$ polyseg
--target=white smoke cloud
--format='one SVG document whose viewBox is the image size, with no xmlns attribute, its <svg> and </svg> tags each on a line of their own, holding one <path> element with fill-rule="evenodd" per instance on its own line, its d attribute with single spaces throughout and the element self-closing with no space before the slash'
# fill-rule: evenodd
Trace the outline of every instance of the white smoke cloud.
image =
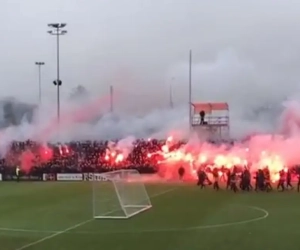
<svg viewBox="0 0 300 250">
<path fill-rule="evenodd" d="M 89 1 L 70 5 L 70 0 L 53 0 L 46 3 L 35 0 L 22 1 L 17 0 L 13 3 L 6 1 L 0 10 L 2 21 L 10 24 L 9 29 L 4 25 L 0 29 L 7 36 L 0 49 L 2 57 L 1 80 L 2 95 L 17 95 L 19 99 L 34 102 L 38 101 L 38 87 L 32 82 L 37 80 L 37 69 L 33 62 L 39 58 L 47 63 L 42 70 L 42 89 L 43 105 L 35 116 L 35 122 L 31 125 L 24 118 L 20 126 L 2 130 L 0 144 L 6 144 L 13 139 L 33 138 L 43 140 L 67 141 L 73 139 L 124 138 L 130 135 L 137 137 L 164 137 L 172 130 L 183 136 L 188 134 L 188 49 L 193 48 L 193 101 L 224 101 L 230 104 L 231 134 L 235 137 L 254 132 L 273 132 L 278 126 L 278 118 L 285 107 L 281 104 L 290 97 L 296 102 L 299 82 L 299 37 L 295 36 L 299 15 L 299 1 L 245 1 L 234 4 L 187 0 L 184 6 L 180 0 L 144 1 L 130 0 L 122 2 L 122 9 L 119 1 Z M 61 90 L 62 98 L 62 117 L 67 116 L 59 128 L 59 134 L 55 123 L 56 109 L 55 105 L 56 91 L 52 84 L 56 74 L 56 41 L 46 33 L 47 23 L 55 20 L 69 23 L 66 28 L 69 33 L 61 39 L 61 76 L 63 83 Z M 80 84 L 87 88 L 94 99 L 100 99 L 107 95 L 111 84 L 115 87 L 115 115 L 107 114 L 109 102 L 100 103 L 97 107 L 87 107 L 85 112 L 81 111 L 82 102 L 66 100 L 72 88 Z M 169 108 L 169 84 L 173 84 L 173 95 L 174 109 Z M 28 27 L 34 27 L 31 36 L 26 36 Z M 2 108 L 0 103 L 0 125 L 3 120 Z M 84 35 L 77 30 L 84 30 Z M 87 115 L 92 122 L 88 123 Z M 94 25 L 98 23 L 106 25 Z"/>
<path fill-rule="evenodd" d="M 61 125 L 57 125 L 55 119 L 55 105 L 50 106 L 45 105 L 36 113 L 33 125 L 24 120 L 19 126 L 8 128 L 2 131 L 2 140 L 6 142 L 13 140 L 22 140 L 31 138 L 45 140 L 54 140 L 67 141 L 72 140 L 124 138 L 131 135 L 137 138 L 158 137 L 165 137 L 173 131 L 179 131 L 186 136 L 189 130 L 188 125 L 188 63 L 182 63 L 171 65 L 166 75 L 167 79 L 173 78 L 172 82 L 174 93 L 173 100 L 175 104 L 174 110 L 168 107 L 167 101 L 163 108 L 157 107 L 155 99 L 151 109 L 147 108 L 142 114 L 130 113 L 125 112 L 122 108 L 131 98 L 130 94 L 118 93 L 123 98 L 118 98 L 115 114 L 107 113 L 109 101 L 107 97 L 96 98 L 86 104 L 72 100 L 63 102 Z M 199 62 L 196 58 L 193 67 L 193 101 L 207 102 L 222 101 L 228 102 L 230 106 L 231 128 L 231 136 L 241 136 L 251 132 L 272 131 L 276 128 L 282 104 L 287 96 L 291 96 L 296 86 L 290 88 L 272 87 L 272 75 L 260 75 L 261 69 L 253 62 L 242 60 L 234 50 L 230 49 L 219 53 L 214 61 L 208 62 Z M 132 99 L 136 106 L 143 106 L 143 100 Z M 145 99 L 151 99 L 159 90 L 150 93 Z M 164 95 L 164 99 L 168 100 L 168 96 Z"/>
</svg>

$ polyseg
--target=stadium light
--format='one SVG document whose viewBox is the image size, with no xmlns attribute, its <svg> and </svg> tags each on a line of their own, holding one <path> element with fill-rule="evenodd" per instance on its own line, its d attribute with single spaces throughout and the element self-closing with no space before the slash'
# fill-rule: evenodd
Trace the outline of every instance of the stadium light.
<svg viewBox="0 0 300 250">
<path fill-rule="evenodd" d="M 192 50 L 190 50 L 189 55 L 189 80 L 188 91 L 189 101 L 188 99 L 189 105 L 189 128 L 191 131 L 192 125 Z"/>
<path fill-rule="evenodd" d="M 68 24 L 64 23 L 51 23 L 47 26 L 51 28 L 54 29 L 47 32 L 51 35 L 55 35 L 57 39 L 57 78 L 53 83 L 57 88 L 57 115 L 58 123 L 60 120 L 60 86 L 62 85 L 62 81 L 60 79 L 60 50 L 59 37 L 62 35 L 64 35 L 68 32 L 65 30 L 61 30 Z"/>
<path fill-rule="evenodd" d="M 41 84 L 41 66 L 45 65 L 45 63 L 43 62 L 35 62 L 35 65 L 39 66 L 38 67 L 38 73 L 39 71 L 38 79 L 39 95 L 39 105 L 41 105 L 42 99 Z"/>
<path fill-rule="evenodd" d="M 64 23 L 52 23 L 48 24 L 48 27 L 51 27 L 56 29 L 60 28 L 59 29 L 63 28 L 68 24 Z"/>
</svg>

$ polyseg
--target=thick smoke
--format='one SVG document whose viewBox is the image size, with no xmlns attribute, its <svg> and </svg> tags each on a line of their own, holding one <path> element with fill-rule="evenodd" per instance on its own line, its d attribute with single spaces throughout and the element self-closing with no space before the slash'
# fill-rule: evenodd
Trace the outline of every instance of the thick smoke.
<svg viewBox="0 0 300 250">
<path fill-rule="evenodd" d="M 161 106 L 162 100 L 153 101 L 152 108 L 147 107 L 147 112 L 136 114 L 122 108 L 129 102 L 134 102 L 135 106 L 143 106 L 143 99 L 132 99 L 131 92 L 116 91 L 115 104 L 115 113 L 109 113 L 109 96 L 95 96 L 80 87 L 79 88 L 84 94 L 72 93 L 72 98 L 64 101 L 62 105 L 61 122 L 57 125 L 55 105 L 44 105 L 35 111 L 35 106 L 14 100 L 1 102 L 0 124 L 4 127 L 1 133 L 3 147 L 12 140 L 33 139 L 43 141 L 62 141 L 96 139 L 121 139 L 130 136 L 137 138 L 144 138 L 153 137 L 164 138 L 171 133 L 176 133 L 185 138 L 189 132 L 188 123 L 188 65 L 186 61 L 177 64 L 171 65 L 166 75 L 167 80 L 172 78 L 174 108 L 168 107 L 168 86 L 161 89 L 165 90 L 164 100 L 166 105 Z M 287 97 L 291 96 L 296 87 L 284 88 L 280 87 L 271 89 L 272 76 L 265 73 L 262 78 L 261 69 L 253 62 L 240 59 L 235 51 L 229 49 L 218 54 L 212 62 L 199 62 L 195 59 L 193 66 L 193 101 L 224 101 L 230 104 L 231 130 L 232 137 L 238 137 L 255 132 L 281 132 L 277 128 L 285 131 L 292 126 L 290 121 L 286 124 L 290 117 L 297 117 L 299 108 L 286 102 Z M 144 99 L 154 99 L 155 92 L 143 92 Z M 283 109 L 287 110 L 281 118 L 282 123 L 278 123 L 281 113 Z"/>
<path fill-rule="evenodd" d="M 3 106 L 0 102 L 0 126 L 9 127 L 2 132 L 1 144 L 5 144 L 13 139 L 27 139 L 66 141 L 74 139 L 124 138 L 130 135 L 137 137 L 163 137 L 172 131 L 186 135 L 188 131 L 188 49 L 193 48 L 193 101 L 226 101 L 230 104 L 231 133 L 234 138 L 255 132 L 273 132 L 282 126 L 277 122 L 285 106 L 281 106 L 292 94 L 298 91 L 299 73 L 299 37 L 295 35 L 298 28 L 299 2 L 243 1 L 238 4 L 231 4 L 189 0 L 183 6 L 182 1 L 139 1 L 135 0 L 123 1 L 121 7 L 119 1 L 92 1 L 70 5 L 69 1 L 55 0 L 45 3 L 37 0 L 17 1 L 19 8 L 9 2 L 4 3 L 0 11 L 3 22 L 12 24 L 8 33 L 5 25 L 1 27 L 7 37 L 0 48 L 3 62 L 1 70 L 3 94 L 15 94 L 31 100 L 37 100 L 37 85 L 32 83 L 37 77 L 37 68 L 27 62 L 39 59 L 46 62 L 43 72 L 43 106 L 36 111 L 31 124 L 19 107 L 12 108 L 8 106 L 4 109 L 15 115 L 2 114 Z M 62 124 L 58 127 L 55 121 L 55 90 L 51 83 L 54 79 L 56 68 L 56 50 L 55 41 L 45 31 L 47 23 L 53 20 L 67 22 L 68 35 L 61 39 L 61 77 L 63 81 L 62 95 L 68 95 L 70 86 L 82 84 L 91 92 L 91 101 L 80 102 L 76 100 L 65 100 L 62 104 Z M 110 84 L 114 85 L 116 94 L 114 114 L 108 114 L 109 104 L 108 98 L 102 103 L 89 105 L 88 102 L 96 103 L 106 95 Z M 169 108 L 169 87 L 172 83 L 174 109 Z M 25 35 L 28 27 L 34 27 L 34 37 Z M 53 101 L 52 105 L 45 104 L 44 98 Z M 84 36 L 75 30 L 85 30 Z M 85 22 L 79 21 L 79 15 Z M 106 25 L 94 25 L 99 22 Z M 17 102 L 23 103 L 23 99 Z"/>
<path fill-rule="evenodd" d="M 291 95 L 297 89 L 297 85 L 288 87 L 279 85 L 272 87 L 277 82 L 272 75 L 267 71 L 263 72 L 259 65 L 254 62 L 239 58 L 238 54 L 233 49 L 228 49 L 218 54 L 215 60 L 209 63 L 196 62 L 193 66 L 193 101 L 196 102 L 221 102 L 228 102 L 230 107 L 231 124 L 232 128 L 231 132 L 234 137 L 253 132 L 271 132 L 275 130 L 278 124 L 278 119 L 284 107 L 282 105 L 286 98 Z M 173 75 L 180 80 L 174 82 L 178 84 L 179 92 L 182 87 L 181 83 L 187 74 L 188 69 L 187 64 L 182 63 L 172 68 L 168 74 Z M 180 101 L 184 101 L 182 97 Z"/>
</svg>

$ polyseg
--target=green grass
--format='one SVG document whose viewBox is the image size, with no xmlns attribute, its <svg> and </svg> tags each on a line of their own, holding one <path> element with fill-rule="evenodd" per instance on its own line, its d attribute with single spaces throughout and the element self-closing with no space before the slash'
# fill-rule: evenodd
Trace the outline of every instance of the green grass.
<svg viewBox="0 0 300 250">
<path fill-rule="evenodd" d="M 0 184 L 0 250 L 15 250 L 32 243 L 28 248 L 22 249 L 37 250 L 94 250 L 98 249 L 113 250 L 200 250 L 228 250 L 279 249 L 298 250 L 300 245 L 300 239 L 298 231 L 300 224 L 300 194 L 295 192 L 277 193 L 241 193 L 235 194 L 224 190 L 217 193 L 210 189 L 201 190 L 194 186 L 182 184 L 175 185 L 165 184 L 148 185 L 147 190 L 152 199 L 153 208 L 128 220 L 92 220 L 85 224 L 65 232 L 65 230 L 92 218 L 92 200 L 91 183 L 60 183 L 56 182 L 48 183 L 4 183 Z M 265 216 L 264 212 L 252 207 L 257 207 L 267 211 L 269 216 L 263 219 L 246 223 L 235 224 L 235 222 L 244 222 Z M 177 188 L 169 192 L 165 192 L 173 188 Z"/>
</svg>

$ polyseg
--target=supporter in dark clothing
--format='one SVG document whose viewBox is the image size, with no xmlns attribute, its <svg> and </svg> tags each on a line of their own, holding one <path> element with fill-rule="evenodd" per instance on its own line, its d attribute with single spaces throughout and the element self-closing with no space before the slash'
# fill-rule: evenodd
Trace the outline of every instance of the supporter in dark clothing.
<svg viewBox="0 0 300 250">
<path fill-rule="evenodd" d="M 250 191 L 251 187 L 251 176 L 250 171 L 246 168 L 245 168 L 242 174 L 241 181 L 241 189 L 245 191 Z"/>
<path fill-rule="evenodd" d="M 227 178 L 227 183 L 226 181 L 227 185 L 226 183 L 226 189 L 229 189 L 231 184 L 231 174 L 230 170 L 227 170 L 226 174 Z"/>
<path fill-rule="evenodd" d="M 293 187 L 291 183 L 292 177 L 292 172 L 289 168 L 287 172 L 287 176 L 286 180 L 287 184 L 286 188 L 288 189 L 289 188 L 293 189 Z"/>
<path fill-rule="evenodd" d="M 281 191 L 283 192 L 285 189 L 284 182 L 285 184 L 285 175 L 284 170 L 281 170 L 279 173 L 279 179 L 277 187 L 277 191 L 278 190 L 281 188 L 280 192 Z"/>
<path fill-rule="evenodd" d="M 238 191 L 237 184 L 237 176 L 235 171 L 233 171 L 230 177 L 230 182 L 231 184 L 230 189 L 236 193 Z"/>
<path fill-rule="evenodd" d="M 205 182 L 207 178 L 207 176 L 205 172 L 205 171 L 200 168 L 199 169 L 197 173 L 198 177 L 198 180 L 197 185 L 200 186 L 200 187 L 202 190 L 205 186 Z"/>
<path fill-rule="evenodd" d="M 265 189 L 265 178 L 263 170 L 259 169 L 258 171 L 257 180 L 258 189 L 261 191 L 264 191 Z"/>
<path fill-rule="evenodd" d="M 219 190 L 219 173 L 217 168 L 216 167 L 213 171 L 213 176 L 214 180 L 213 187 L 215 190 Z"/>
<path fill-rule="evenodd" d="M 179 170 L 178 168 L 179 179 L 182 180 L 185 172 L 185 170 L 183 166 L 180 166 Z"/>
<path fill-rule="evenodd" d="M 271 179 L 270 172 L 268 168 L 265 168 L 264 172 L 265 180 L 265 190 L 268 192 L 270 192 L 272 189 L 271 183 Z"/>
</svg>

